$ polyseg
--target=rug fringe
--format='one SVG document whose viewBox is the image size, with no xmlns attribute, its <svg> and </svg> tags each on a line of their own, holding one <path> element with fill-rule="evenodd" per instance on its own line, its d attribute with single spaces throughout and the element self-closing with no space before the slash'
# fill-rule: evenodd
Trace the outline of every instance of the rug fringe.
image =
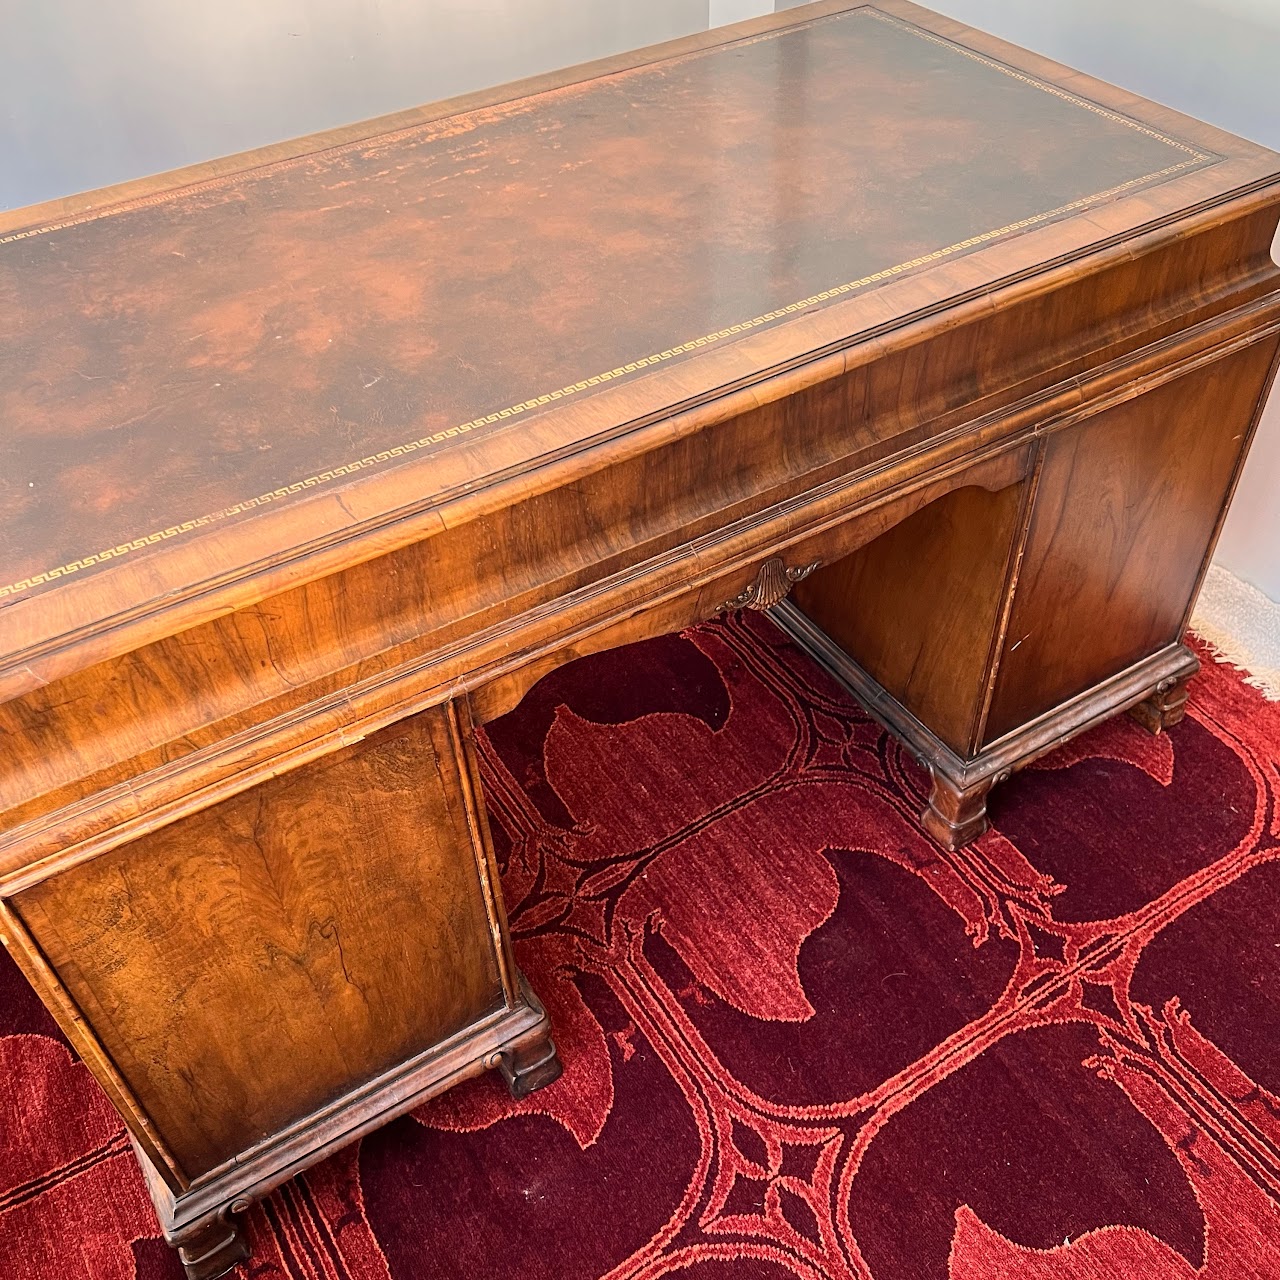
<svg viewBox="0 0 1280 1280">
<path fill-rule="evenodd" d="M 1243 673 L 1244 683 L 1259 690 L 1268 701 L 1280 702 L 1280 603 L 1271 600 L 1261 591 L 1216 564 L 1210 567 L 1191 620 L 1191 629 L 1206 645 L 1214 659 Z"/>
</svg>

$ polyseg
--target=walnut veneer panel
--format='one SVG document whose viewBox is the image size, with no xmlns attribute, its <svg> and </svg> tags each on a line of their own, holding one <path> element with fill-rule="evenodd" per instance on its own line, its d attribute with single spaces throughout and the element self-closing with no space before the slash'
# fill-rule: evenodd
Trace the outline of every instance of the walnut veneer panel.
<svg viewBox="0 0 1280 1280">
<path fill-rule="evenodd" d="M 351 747 L 59 874 L 18 895 L 12 902 L 188 1179 L 198 1176 L 503 1006 L 499 970 L 443 710 L 434 708 Z"/>
<path fill-rule="evenodd" d="M 1017 544 L 1025 498 L 1024 486 L 1010 486 L 996 493 L 968 486 L 941 498 L 859 550 L 811 576 L 794 589 L 795 604 L 887 691 L 957 752 L 968 753 L 982 708 L 984 684 L 1008 572 Z"/>
<path fill-rule="evenodd" d="M 1026 551 L 1000 665 L 986 736 L 989 742 L 1179 638 L 1215 532 L 1276 355 L 1276 342 L 1262 342 L 1049 437 Z"/>
</svg>

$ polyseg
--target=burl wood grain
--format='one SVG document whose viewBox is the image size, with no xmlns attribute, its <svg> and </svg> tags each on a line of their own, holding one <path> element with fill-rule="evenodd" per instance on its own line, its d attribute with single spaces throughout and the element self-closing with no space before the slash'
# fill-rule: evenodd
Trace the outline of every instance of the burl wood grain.
<svg viewBox="0 0 1280 1280">
<path fill-rule="evenodd" d="M 888 692 L 958 753 L 969 754 L 982 709 L 985 680 L 1026 500 L 1025 486 L 1010 486 L 996 493 L 968 486 L 936 501 L 853 554 L 819 571 L 794 589 L 795 604 Z"/>
<path fill-rule="evenodd" d="M 989 742 L 1180 637 L 1277 352 L 1277 343 L 1267 340 L 1049 437 L 1026 551 L 1001 659 L 986 735 Z"/>
<path fill-rule="evenodd" d="M 876 9 L 857 8 L 603 77 L 217 179 L 104 217 L 0 242 L 0 415 L 6 427 L 0 481 L 0 587 L 175 528 L 235 509 L 237 518 L 370 467 L 391 465 L 519 416 L 649 370 L 923 267 L 1212 162 L 1203 150 L 1084 103 Z"/>
<path fill-rule="evenodd" d="M 503 989 L 444 714 L 436 709 L 50 879 L 18 895 L 12 903 L 90 1023 L 187 1179 L 193 1179 L 503 1006 Z"/>
</svg>

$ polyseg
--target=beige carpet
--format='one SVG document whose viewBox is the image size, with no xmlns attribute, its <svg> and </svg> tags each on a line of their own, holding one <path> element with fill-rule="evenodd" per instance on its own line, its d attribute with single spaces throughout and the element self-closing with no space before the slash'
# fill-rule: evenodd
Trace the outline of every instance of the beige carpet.
<svg viewBox="0 0 1280 1280">
<path fill-rule="evenodd" d="M 1247 673 L 1246 683 L 1261 690 L 1270 701 L 1280 701 L 1280 604 L 1270 599 L 1258 589 L 1216 564 L 1210 567 L 1192 618 L 1191 629 L 1206 642 L 1218 659 Z"/>
</svg>

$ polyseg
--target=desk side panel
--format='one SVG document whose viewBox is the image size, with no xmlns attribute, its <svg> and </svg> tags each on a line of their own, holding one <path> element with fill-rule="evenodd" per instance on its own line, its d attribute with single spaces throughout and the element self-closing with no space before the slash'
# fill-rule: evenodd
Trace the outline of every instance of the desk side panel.
<svg viewBox="0 0 1280 1280">
<path fill-rule="evenodd" d="M 17 894 L 12 905 L 188 1180 L 200 1176 L 505 1006 L 501 964 L 485 903 L 483 856 L 476 853 L 445 708 L 436 708 L 207 810 L 173 823 Z"/>
<path fill-rule="evenodd" d="M 888 692 L 958 753 L 967 754 L 980 714 L 985 680 L 1005 597 L 1007 579 L 1025 518 L 1026 481 L 993 493 L 977 487 L 962 488 L 933 503 L 862 548 L 800 583 L 793 594 L 797 606 Z"/>
<path fill-rule="evenodd" d="M 1178 639 L 1212 546 L 1277 355 L 1275 339 L 1263 341 L 1049 436 L 1015 601 L 1004 644 L 985 740 L 989 743 Z"/>
</svg>

